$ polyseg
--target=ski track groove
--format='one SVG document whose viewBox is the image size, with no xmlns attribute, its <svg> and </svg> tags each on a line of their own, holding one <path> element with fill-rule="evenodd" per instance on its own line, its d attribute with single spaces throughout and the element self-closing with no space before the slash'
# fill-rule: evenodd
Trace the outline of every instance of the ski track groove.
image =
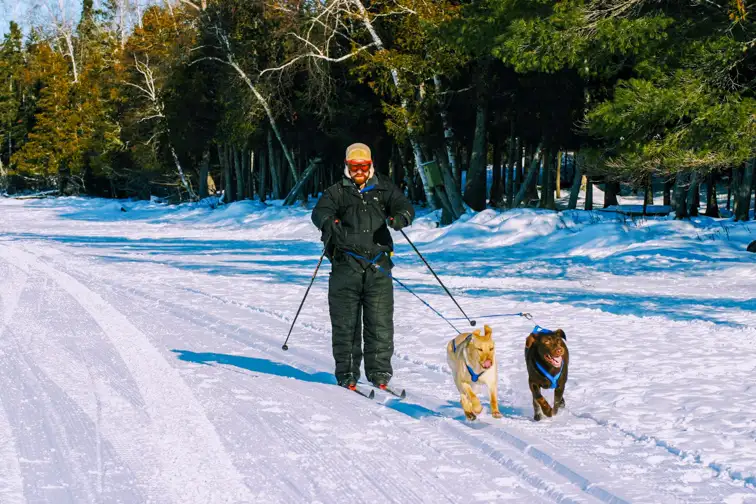
<svg viewBox="0 0 756 504">
<path fill-rule="evenodd" d="M 153 435 L 152 440 L 161 451 L 162 475 L 176 503 L 200 501 L 218 503 L 251 502 L 250 493 L 241 476 L 229 460 L 217 434 L 190 390 L 176 371 L 163 358 L 144 335 L 131 325 L 127 318 L 71 276 L 41 261 L 33 254 L 3 245 L 3 256 L 45 274 L 76 300 L 102 329 L 126 362 L 144 397 L 149 398 L 146 407 L 152 421 Z M 180 469 L 169 461 L 179 457 L 183 462 Z M 178 421 L 174 416 L 177 411 L 185 412 Z"/>
<path fill-rule="evenodd" d="M 547 453 L 531 445 L 514 435 L 499 427 L 490 430 L 490 434 L 511 445 L 542 463 L 550 469 L 564 477 L 587 493 L 604 502 L 625 502 L 622 498 L 601 487 L 562 463 Z M 216 301 L 222 304 L 242 308 L 284 322 L 290 322 L 289 318 L 276 311 L 254 306 L 238 301 L 226 299 L 191 288 L 182 288 L 182 290 L 194 293 Z M 446 364 L 429 363 L 400 352 L 395 352 L 396 357 L 406 362 L 422 367 L 435 373 L 451 374 Z M 669 451 L 662 445 L 656 446 L 677 460 L 689 465 L 700 468 L 708 468 L 720 473 L 715 467 L 707 466 L 695 458 L 681 457 L 673 451 Z M 667 489 L 653 483 L 654 493 L 668 496 L 667 502 L 676 502 L 680 498 Z M 619 434 L 632 440 L 640 445 L 639 449 L 644 446 L 643 436 L 619 430 Z M 327 330 L 314 324 L 300 324 L 316 333 L 329 334 Z M 744 481 L 725 472 L 723 476 L 736 484 L 749 481 Z M 582 418 L 567 408 L 565 412 L 577 419 Z M 500 395 L 505 396 L 507 392 L 512 393 L 510 389 L 500 388 Z M 235 325 L 232 333 L 237 333 L 245 328 Z M 605 425 L 597 424 L 609 431 L 614 430 L 611 425 Z M 581 445 L 575 445 L 574 450 L 578 452 L 583 451 Z M 265 350 L 274 356 L 270 344 Z M 605 456 L 594 453 L 593 456 L 605 460 Z M 562 439 L 561 444 L 573 444 L 568 440 Z M 321 364 L 316 359 L 309 359 L 311 363 Z M 545 427 L 538 429 L 546 435 Z M 643 453 L 635 454 L 642 459 Z M 141 291 L 139 295 L 146 295 Z M 417 392 L 412 395 L 418 396 Z"/>
<path fill-rule="evenodd" d="M 212 327 L 216 328 L 226 326 L 230 329 L 225 333 L 227 338 L 234 340 L 242 344 L 248 348 L 254 348 L 261 353 L 278 359 L 281 356 L 276 353 L 267 345 L 263 347 L 257 342 L 251 342 L 247 339 L 239 336 L 233 336 L 233 334 L 241 332 L 248 332 L 248 329 L 232 324 L 228 323 L 211 316 L 212 320 Z M 168 311 L 170 314 L 180 320 L 188 321 L 201 327 L 207 327 L 211 324 L 202 316 L 196 316 L 188 314 L 180 308 L 180 305 L 168 302 L 161 301 L 161 308 Z M 460 462 L 454 461 L 450 461 L 445 452 L 433 446 L 430 440 L 437 436 L 430 427 L 423 426 L 423 431 L 428 433 L 426 440 L 422 438 L 415 440 L 418 442 L 433 449 L 440 457 L 460 467 Z M 552 487 L 548 487 L 542 488 L 534 487 L 534 490 L 552 497 L 553 502 L 563 502 L 570 504 L 576 501 L 559 497 L 554 500 L 553 495 L 561 496 L 561 493 L 557 491 Z M 404 489 L 408 493 L 398 502 L 429 502 L 421 496 L 410 491 L 410 489 Z M 544 481 L 536 477 L 525 478 L 522 476 L 527 474 L 521 467 L 518 471 L 512 471 L 516 476 L 520 476 L 525 481 L 532 484 L 535 481 L 547 485 Z M 417 428 L 411 431 L 405 427 L 404 422 L 398 423 L 393 420 L 392 425 L 413 436 L 417 435 Z M 376 489 L 382 492 L 385 498 L 391 499 L 391 496 L 383 491 L 382 486 L 386 482 L 383 480 L 375 484 Z M 429 476 L 422 472 L 412 471 L 416 474 L 423 477 L 429 485 L 433 484 L 433 480 Z M 298 362 L 300 370 L 311 372 L 319 371 L 313 367 L 304 367 Z M 379 410 L 373 412 L 374 415 L 382 419 L 387 416 Z M 493 478 L 501 475 L 492 471 L 492 467 L 486 469 Z M 393 466 L 384 463 L 379 464 L 386 469 L 383 474 L 389 473 L 388 469 Z M 280 430 L 282 437 L 290 437 L 290 432 L 285 430 Z M 139 296 L 144 299 L 149 299 L 149 295 L 139 292 Z M 395 490 L 403 487 L 394 481 L 393 486 Z M 440 424 L 436 422 L 431 424 L 437 431 Z M 344 459 L 343 466 L 349 466 L 351 461 Z M 317 453 L 317 447 L 313 445 L 313 449 L 309 454 Z M 119 290 L 126 291 L 132 291 L 132 288 L 119 288 Z M 250 390 L 246 385 L 235 384 L 236 387 L 240 386 Z M 336 479 L 343 477 L 343 475 L 333 474 Z M 375 502 L 371 499 L 366 499 L 365 502 Z M 359 470 L 368 477 L 369 473 Z M 305 437 L 304 439 L 308 444 L 312 444 Z M 354 498 L 361 498 L 366 496 L 363 495 L 359 497 L 354 495 Z M 414 470 L 411 466 L 406 470 Z M 462 445 L 467 446 L 464 440 Z M 369 476 L 368 480 L 373 480 Z M 364 399 L 358 399 L 359 402 Z M 327 465 L 320 465 L 327 467 Z"/>
<path fill-rule="evenodd" d="M 621 426 L 615 422 L 597 418 L 593 415 L 587 412 L 575 413 L 569 412 L 576 417 L 588 420 L 598 425 L 613 429 L 617 431 L 639 443 L 646 443 L 651 442 L 656 446 L 665 450 L 672 455 L 687 463 L 694 463 L 698 465 L 706 467 L 717 473 L 718 476 L 723 475 L 727 478 L 735 482 L 741 482 L 746 486 L 756 489 L 756 475 L 752 474 L 743 474 L 739 471 L 730 468 L 723 464 L 713 461 L 708 463 L 703 460 L 700 454 L 688 452 L 673 445 L 652 435 L 644 434 L 637 434 Z"/>
<path fill-rule="evenodd" d="M 247 418 L 254 414 L 255 418 L 254 423 L 262 425 L 268 432 L 276 431 L 277 435 L 273 435 L 272 439 L 291 439 L 295 431 L 297 435 L 296 439 L 306 444 L 309 459 L 320 459 L 321 448 L 301 435 L 301 430 L 297 428 L 283 428 L 283 425 L 261 421 L 259 413 L 248 410 L 241 412 L 233 410 L 236 417 Z M 438 457 L 458 467 L 463 467 L 463 463 L 458 460 L 453 461 L 440 449 L 432 443 L 439 435 L 433 433 L 431 427 L 417 422 L 412 431 L 408 429 L 406 420 L 397 423 L 394 419 L 391 424 L 409 435 L 411 439 L 432 449 Z M 408 488 L 404 488 L 397 480 L 387 481 L 382 479 L 374 483 L 375 489 L 381 492 L 384 499 L 392 500 L 391 496 L 382 489 L 386 484 L 395 490 L 402 489 L 405 493 L 397 502 L 432 502 Z M 209 328 L 209 322 L 202 318 L 189 316 L 171 303 L 162 303 L 161 309 L 168 310 L 167 315 L 176 318 L 177 322 L 188 322 L 202 328 Z M 424 472 L 417 472 L 414 466 L 404 466 L 404 471 L 411 471 L 424 480 L 426 492 L 429 486 L 436 486 L 432 478 Z M 380 474 L 390 474 L 395 467 L 379 459 L 378 464 L 381 469 Z M 352 499 L 368 502 L 374 502 L 375 497 L 363 494 L 350 497 Z M 486 470 L 493 479 L 501 475 L 488 466 Z M 348 467 L 352 464 L 341 456 L 342 460 L 336 467 Z M 240 387 L 251 392 L 253 390 L 247 385 L 235 382 L 234 387 Z M 285 390 L 289 396 L 293 394 L 301 395 L 301 391 L 297 389 Z M 343 479 L 343 475 L 330 471 L 333 480 Z M 366 476 L 368 480 L 373 481 L 371 475 L 360 468 L 354 468 Z M 372 413 L 380 419 L 386 418 L 385 414 L 379 410 Z M 231 338 L 250 348 L 249 342 L 240 338 Z M 224 323 L 214 320 L 211 327 L 217 328 Z M 341 488 L 335 496 L 343 496 L 346 492 Z M 261 353 L 274 357 L 278 357 L 269 351 Z M 319 463 L 320 467 L 331 467 L 326 463 Z M 449 494 L 448 489 L 444 487 L 445 491 L 438 494 Z M 557 500 L 557 502 L 576 502 L 569 500 Z M 130 297 L 126 302 L 133 301 L 137 297 Z M 418 433 L 425 433 L 424 436 L 417 437 Z M 447 502 L 455 502 L 448 497 Z M 438 425 L 432 424 L 438 431 Z M 142 312 L 145 308 L 138 307 Z M 231 368 L 221 366 L 226 370 Z M 281 385 L 285 387 L 285 380 Z M 301 398 L 306 401 L 307 397 Z M 215 368 L 215 364 L 210 364 Z M 317 485 L 317 480 L 313 483 Z M 531 497 L 529 502 L 533 502 Z M 395 494 L 395 498 L 399 497 Z"/>
<path fill-rule="evenodd" d="M 129 483 L 134 477 L 114 446 L 98 436 L 97 420 L 88 416 L 86 409 L 65 391 L 37 362 L 36 357 L 46 354 L 47 348 L 38 346 L 48 344 L 48 333 L 42 332 L 40 336 L 21 341 L 19 336 L 7 339 L 9 345 L 13 344 L 14 353 L 3 352 L 2 381 L 4 406 L 12 411 L 16 429 L 27 434 L 19 438 L 21 442 L 20 448 L 29 454 L 18 458 L 26 468 L 25 492 L 33 502 L 83 502 L 98 503 L 102 502 L 130 504 L 147 502 L 137 488 Z M 31 304 L 27 301 L 25 312 L 19 316 L 20 320 L 32 318 L 23 326 L 32 332 L 38 329 L 34 324 L 39 313 L 35 310 L 43 296 L 36 295 Z M 42 284 L 46 294 L 50 292 L 46 276 L 37 274 L 34 278 L 35 283 Z M 60 306 L 61 299 L 55 298 L 45 303 Z M 97 459 L 96 471 L 87 461 Z M 107 486 L 105 482 L 106 466 L 110 468 Z M 52 495 L 56 491 L 66 490 L 65 495 Z M 31 461 L 39 460 L 40 464 Z"/>
<path fill-rule="evenodd" d="M 597 425 L 617 432 L 629 438 L 638 443 L 645 443 L 650 440 L 659 448 L 687 464 L 691 464 L 710 469 L 719 475 L 721 474 L 735 483 L 742 483 L 746 486 L 756 488 L 756 474 L 746 474 L 728 467 L 715 461 L 707 463 L 703 461 L 700 454 L 690 452 L 676 447 L 670 443 L 647 434 L 638 434 L 615 423 L 597 419 L 589 413 L 577 413 L 566 407 L 565 412 L 577 419 L 589 420 Z M 601 500 L 617 498 L 609 492 L 593 485 L 589 481 L 540 450 L 531 448 L 534 457 L 541 461 L 546 465 L 551 465 L 553 469 L 561 472 L 573 482 L 590 493 L 601 496 Z M 192 288 L 184 287 L 184 291 L 203 296 L 223 304 L 235 306 L 285 322 L 289 323 L 292 319 L 277 311 L 251 305 L 239 301 L 227 299 Z M 394 355 L 398 358 L 408 363 L 421 366 L 434 372 L 451 375 L 447 365 L 439 363 L 430 363 L 395 350 Z M 328 330 L 321 326 L 310 323 L 302 323 L 301 326 L 306 328 L 313 332 L 324 334 L 331 334 Z M 511 435 L 507 435 L 506 440 L 517 446 L 521 446 L 525 443 Z M 656 488 L 660 492 L 668 494 L 673 499 L 672 495 L 663 489 Z M 500 437 L 505 436 L 496 430 L 494 435 Z"/>
<path fill-rule="evenodd" d="M 541 462 L 548 468 L 566 478 L 589 494 L 604 502 L 623 502 L 622 498 L 597 485 L 543 451 L 530 445 L 518 437 L 500 428 L 491 429 L 490 433 L 501 440 L 521 450 L 523 454 L 528 455 Z M 289 318 L 276 311 L 254 306 L 238 301 L 225 299 L 219 296 L 202 292 L 196 289 L 183 287 L 182 290 L 194 293 L 223 304 L 241 308 L 264 315 L 282 322 L 290 322 Z M 668 455 L 686 464 L 701 468 L 708 468 L 720 473 L 734 483 L 744 483 L 748 486 L 749 480 L 730 476 L 730 472 L 724 472 L 701 462 L 699 458 L 684 457 L 669 450 L 663 445 L 657 443 L 657 448 L 664 451 Z M 435 373 L 450 375 L 450 371 L 445 364 L 429 363 L 400 352 L 395 352 L 396 357 L 406 362 L 422 367 Z M 644 444 L 644 435 L 637 434 L 619 429 L 618 433 L 640 444 Z M 678 499 L 669 490 L 654 484 L 657 493 L 667 495 L 672 502 Z M 323 334 L 329 334 L 326 330 L 314 324 L 301 324 L 312 331 Z M 577 419 L 586 419 L 566 408 L 565 412 Z M 241 326 L 235 325 L 230 334 L 246 330 Z M 603 425 L 598 422 L 594 422 L 599 426 L 603 427 L 609 431 L 614 430 L 610 424 Z M 512 390 L 500 388 L 500 393 L 503 397 Z M 265 350 L 268 354 L 281 356 L 273 353 L 270 344 Z M 142 296 L 148 295 L 135 289 Z M 309 359 L 313 363 L 318 363 L 317 360 Z M 269 339 L 266 332 L 263 337 Z M 578 445 L 577 450 L 582 450 Z"/>
<path fill-rule="evenodd" d="M 591 422 L 610 431 L 614 431 L 641 444 L 653 440 L 657 447 L 687 465 L 707 468 L 718 473 L 727 480 L 747 486 L 754 486 L 751 476 L 729 470 L 714 462 L 707 466 L 696 454 L 691 454 L 667 444 L 663 441 L 644 435 L 635 433 L 608 422 L 603 423 L 592 418 L 585 417 L 568 409 L 566 412 L 575 418 Z M 557 473 L 564 472 L 562 476 L 566 477 L 579 487 L 600 500 L 607 502 L 620 498 L 597 486 L 568 467 L 562 464 L 546 453 L 530 446 L 523 451 Z M 290 322 L 289 318 L 279 312 L 249 305 L 245 303 L 227 299 L 192 288 L 183 288 L 182 290 L 208 298 L 220 303 L 246 309 L 264 315 L 282 322 Z M 437 373 L 450 374 L 446 366 L 415 359 L 410 356 L 397 352 L 396 356 L 402 360 Z M 315 324 L 304 323 L 302 326 L 318 333 L 329 333 Z M 243 326 L 235 326 L 234 331 L 229 331 L 230 334 L 248 331 Z M 507 433 L 514 440 L 515 444 L 523 445 L 524 441 Z M 272 354 L 272 347 L 267 345 L 265 352 L 280 358 L 280 354 Z M 491 431 L 497 437 L 502 437 L 497 428 Z M 144 295 L 136 289 L 118 287 L 127 290 Z M 249 341 L 237 338 L 233 338 L 248 345 Z M 156 298 L 155 304 L 160 305 L 165 302 Z M 669 494 L 664 489 L 656 487 L 659 492 Z M 270 339 L 267 334 L 262 334 L 266 339 Z M 512 441 L 512 439 L 502 439 L 506 442 Z M 187 313 L 183 312 L 184 318 Z"/>
<path fill-rule="evenodd" d="M 24 495 L 24 485 L 17 447 L 18 442 L 8 417 L 8 411 L 0 399 L 0 502 L 7 504 L 21 504 L 26 502 Z M 0 276 L 6 280 L 3 288 L 0 292 L 0 304 L 2 308 L 0 322 L 0 362 L 6 360 L 7 343 L 8 339 L 5 334 L 16 310 L 28 280 L 26 272 L 3 261 L 0 265 Z M 17 278 L 12 278 L 14 272 Z"/>
<path fill-rule="evenodd" d="M 198 320 L 207 324 L 207 318 L 213 319 L 213 327 L 225 326 L 230 329 L 225 332 L 226 336 L 266 354 L 279 358 L 281 356 L 270 343 L 266 344 L 256 340 L 261 337 L 268 340 L 269 331 L 263 331 L 259 334 L 251 334 L 247 328 L 220 319 L 210 315 L 196 316 L 189 314 L 182 305 L 157 299 L 145 292 L 133 287 L 121 287 L 105 280 L 100 280 L 112 286 L 158 303 L 165 307 L 172 305 L 178 309 L 173 313 L 196 324 Z M 538 476 L 529 473 L 517 462 L 508 457 L 504 464 L 501 452 L 497 451 L 495 457 L 488 457 L 513 472 L 514 475 L 519 477 L 557 502 L 573 503 L 578 501 L 572 500 L 545 482 Z M 599 488 L 593 488 L 585 478 L 579 482 L 586 488 L 577 487 L 588 495 L 603 502 L 621 503 L 627 501 L 606 491 L 601 492 Z M 285 361 L 289 365 L 295 364 L 300 370 L 308 372 L 316 372 L 320 370 L 316 367 L 322 363 L 318 359 L 304 356 L 300 350 L 288 353 L 308 360 L 314 367 L 291 360 Z M 470 445 L 487 455 L 488 445 L 482 448 L 478 442 Z M 561 478 L 566 476 L 548 465 L 544 465 Z M 241 338 L 238 333 L 248 333 L 251 338 Z M 609 500 L 603 501 L 596 496 L 603 496 Z M 442 415 L 448 419 L 455 420 L 452 416 Z M 558 468 L 567 467 L 561 464 L 554 465 Z M 259 313 L 267 313 L 262 308 Z M 528 454 L 526 449 L 520 453 Z M 281 320 L 275 314 L 273 318 Z M 566 477 L 566 481 L 575 482 Z M 420 396 L 413 392 L 413 396 Z M 460 427 L 467 425 L 460 423 Z M 536 456 L 532 458 L 539 460 Z"/>
</svg>

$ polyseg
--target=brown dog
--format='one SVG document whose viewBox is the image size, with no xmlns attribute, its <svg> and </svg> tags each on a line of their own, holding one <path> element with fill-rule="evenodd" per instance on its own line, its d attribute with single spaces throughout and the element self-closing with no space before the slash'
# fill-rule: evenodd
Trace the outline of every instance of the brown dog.
<svg viewBox="0 0 756 504">
<path fill-rule="evenodd" d="M 568 374 L 569 354 L 566 343 L 566 336 L 563 330 L 550 331 L 537 327 L 527 338 L 525 344 L 525 356 L 528 375 L 529 387 L 533 397 L 534 419 L 539 422 L 544 416 L 549 417 L 556 415 L 559 409 L 565 406 L 564 392 Z M 555 389 L 554 398 L 554 408 L 551 407 L 541 393 L 541 389 Z"/>
<path fill-rule="evenodd" d="M 494 418 L 502 418 L 498 407 L 497 394 L 498 374 L 495 353 L 495 345 L 492 336 L 492 330 L 487 324 L 484 328 L 485 334 L 481 335 L 480 328 L 471 333 L 464 333 L 457 336 L 447 344 L 447 361 L 452 372 L 455 384 L 460 392 L 461 404 L 467 419 L 474 420 L 481 413 L 483 408 L 475 392 L 481 384 L 486 384 L 490 399 L 491 413 Z"/>
</svg>

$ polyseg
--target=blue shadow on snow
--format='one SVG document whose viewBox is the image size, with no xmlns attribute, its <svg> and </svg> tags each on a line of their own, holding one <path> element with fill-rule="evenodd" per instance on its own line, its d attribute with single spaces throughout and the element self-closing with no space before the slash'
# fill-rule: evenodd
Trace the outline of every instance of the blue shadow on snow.
<svg viewBox="0 0 756 504">
<path fill-rule="evenodd" d="M 310 373 L 289 365 L 264 359 L 226 354 L 214 353 L 199 353 L 186 350 L 173 349 L 172 351 L 178 355 L 179 360 L 206 365 L 227 365 L 258 373 L 291 378 L 302 381 L 332 385 L 336 384 L 335 378 L 331 373 L 323 372 Z M 477 425 L 467 422 L 464 415 L 450 416 L 418 404 L 391 398 L 382 405 L 415 419 L 420 419 L 428 417 L 449 418 L 468 424 L 474 428 L 485 428 L 486 424 Z M 515 408 L 500 405 L 500 409 L 503 415 L 509 417 L 523 417 L 523 412 Z M 458 401 L 448 401 L 441 409 L 462 409 Z"/>
<path fill-rule="evenodd" d="M 336 384 L 335 378 L 332 374 L 324 372 L 309 373 L 289 365 L 258 358 L 215 353 L 198 353 L 186 350 L 173 349 L 174 353 L 178 354 L 178 358 L 183 361 L 208 365 L 220 364 L 233 366 L 254 372 L 296 379 L 301 381 L 328 384 Z"/>
</svg>

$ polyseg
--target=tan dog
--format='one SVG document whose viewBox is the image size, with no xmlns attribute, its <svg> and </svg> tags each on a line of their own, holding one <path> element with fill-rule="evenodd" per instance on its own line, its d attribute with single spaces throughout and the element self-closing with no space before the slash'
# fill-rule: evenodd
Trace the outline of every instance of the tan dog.
<svg viewBox="0 0 756 504">
<path fill-rule="evenodd" d="M 484 328 L 485 334 L 481 335 L 480 328 L 471 333 L 464 333 L 457 336 L 447 344 L 447 360 L 452 372 L 455 384 L 461 395 L 461 404 L 467 419 L 474 420 L 482 411 L 482 405 L 475 392 L 479 392 L 480 384 L 487 385 L 491 407 L 491 413 L 494 418 L 501 418 L 497 398 L 498 374 L 495 353 L 495 345 L 492 336 L 492 330 L 487 324 Z"/>
</svg>

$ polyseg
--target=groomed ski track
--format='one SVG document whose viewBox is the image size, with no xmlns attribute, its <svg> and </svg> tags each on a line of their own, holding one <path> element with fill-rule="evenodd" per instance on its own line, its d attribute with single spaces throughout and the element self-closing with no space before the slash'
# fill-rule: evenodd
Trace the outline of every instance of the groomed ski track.
<svg viewBox="0 0 756 504">
<path fill-rule="evenodd" d="M 193 268 L 177 268 L 162 245 L 134 242 L 139 251 L 129 251 L 129 242 L 96 240 L 4 235 L 0 240 L 0 317 L 0 503 L 70 503 L 423 502 L 644 502 L 756 502 L 756 471 L 744 471 L 730 460 L 709 460 L 684 440 L 669 440 L 621 424 L 587 408 L 584 396 L 572 402 L 568 383 L 567 410 L 557 418 L 536 424 L 520 390 L 524 363 L 500 356 L 500 401 L 505 419 L 491 419 L 486 403 L 480 422 L 465 422 L 442 353 L 449 333 L 418 305 L 398 296 L 396 379 L 409 393 L 404 401 L 379 393 L 371 401 L 334 386 L 324 284 L 319 284 L 285 354 L 280 347 L 295 306 L 304 289 L 278 250 L 227 253 L 221 259 L 222 264 L 266 264 L 260 272 L 251 271 L 240 290 L 221 270 L 219 278 L 207 269 L 224 268 L 213 255 Z M 521 318 L 493 324 L 503 355 L 521 355 L 521 343 L 532 324 Z M 597 328 L 627 324 L 626 316 L 540 302 L 534 308 L 556 310 L 564 316 L 590 316 Z M 434 339 L 412 332 L 427 322 L 440 330 Z M 414 310 L 415 316 L 402 318 L 402 310 Z M 181 255 L 179 239 L 170 251 Z M 462 296 L 469 306 L 474 298 Z"/>
</svg>

